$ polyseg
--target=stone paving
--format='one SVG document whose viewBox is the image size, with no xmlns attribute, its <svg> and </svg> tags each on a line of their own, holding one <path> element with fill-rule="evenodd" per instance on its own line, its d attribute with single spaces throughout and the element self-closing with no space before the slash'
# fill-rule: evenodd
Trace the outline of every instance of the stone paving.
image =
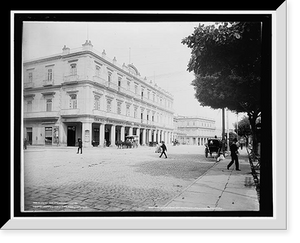
<svg viewBox="0 0 300 243">
<path fill-rule="evenodd" d="M 164 205 L 190 185 L 200 176 L 215 165 L 215 159 L 204 157 L 204 148 L 200 146 L 168 146 L 168 159 L 159 158 L 153 147 L 140 147 L 136 149 L 98 148 L 83 148 L 83 154 L 76 154 L 78 148 L 44 147 L 35 148 L 29 147 L 24 153 L 24 211 L 40 211 L 44 212 L 59 211 L 74 211 L 78 212 L 85 211 L 102 211 L 106 212 L 119 211 L 152 211 Z"/>
</svg>

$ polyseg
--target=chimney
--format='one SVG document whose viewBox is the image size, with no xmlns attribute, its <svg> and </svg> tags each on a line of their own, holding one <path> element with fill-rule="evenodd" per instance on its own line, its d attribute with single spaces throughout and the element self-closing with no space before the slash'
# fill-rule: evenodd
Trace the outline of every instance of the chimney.
<svg viewBox="0 0 300 243">
<path fill-rule="evenodd" d="M 66 45 L 64 45 L 63 49 L 62 47 L 63 54 L 69 54 L 70 52 L 70 48 L 66 47 Z"/>
</svg>

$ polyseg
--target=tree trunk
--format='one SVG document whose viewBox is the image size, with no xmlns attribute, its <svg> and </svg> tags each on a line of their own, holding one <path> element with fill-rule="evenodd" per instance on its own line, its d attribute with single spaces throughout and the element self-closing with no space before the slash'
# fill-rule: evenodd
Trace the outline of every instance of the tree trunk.
<svg viewBox="0 0 300 243">
<path fill-rule="evenodd" d="M 252 132 L 253 146 L 253 151 L 256 155 L 258 151 L 257 131 L 256 124 L 256 120 L 258 116 L 258 113 L 256 112 L 252 113 L 254 114 L 249 114 L 248 112 L 248 116 L 251 127 Z"/>
</svg>

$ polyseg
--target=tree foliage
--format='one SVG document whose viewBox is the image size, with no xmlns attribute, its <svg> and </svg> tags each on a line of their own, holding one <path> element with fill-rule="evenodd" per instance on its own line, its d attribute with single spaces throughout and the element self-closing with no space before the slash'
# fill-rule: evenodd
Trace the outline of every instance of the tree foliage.
<svg viewBox="0 0 300 243">
<path fill-rule="evenodd" d="M 256 112 L 260 113 L 260 93 L 261 71 L 261 23 L 257 22 L 252 23 L 244 22 L 229 22 L 206 26 L 200 24 L 191 35 L 183 39 L 181 42 L 191 48 L 191 57 L 188 66 L 188 70 L 194 72 L 196 78 L 192 82 L 196 92 L 195 96 L 202 106 L 209 106 L 216 109 L 226 107 L 234 111 L 251 113 Z"/>
<path fill-rule="evenodd" d="M 212 25 L 207 25 L 201 24 L 195 28 L 193 33 L 182 40 L 183 44 L 191 48 L 191 57 L 188 66 L 188 71 L 193 71 L 195 75 L 195 79 L 191 82 L 195 90 L 195 96 L 201 106 L 209 106 L 215 109 L 222 108 L 227 108 L 233 111 L 242 112 L 247 112 L 255 142 L 255 121 L 261 111 L 261 77 L 261 49 L 262 45 L 261 38 L 261 22 L 223 22 Z"/>
<path fill-rule="evenodd" d="M 233 126 L 235 127 L 234 131 L 240 136 L 247 138 L 252 134 L 251 128 L 249 120 L 247 116 L 244 116 L 238 123 L 234 123 Z M 238 129 L 235 128 L 238 126 Z"/>
</svg>

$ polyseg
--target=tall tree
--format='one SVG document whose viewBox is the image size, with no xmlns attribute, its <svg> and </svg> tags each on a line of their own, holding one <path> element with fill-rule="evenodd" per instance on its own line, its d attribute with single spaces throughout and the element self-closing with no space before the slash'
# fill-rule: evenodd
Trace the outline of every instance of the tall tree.
<svg viewBox="0 0 300 243">
<path fill-rule="evenodd" d="M 234 123 L 233 125 L 235 128 L 234 130 L 238 135 L 243 137 L 248 138 L 252 133 L 249 120 L 247 116 L 244 116 L 238 123 Z"/>
<path fill-rule="evenodd" d="M 223 22 L 205 26 L 202 24 L 195 28 L 193 33 L 182 40 L 182 43 L 191 48 L 191 57 L 188 66 L 188 71 L 193 71 L 195 75 L 195 79 L 191 82 L 195 89 L 195 97 L 202 106 L 209 106 L 215 109 L 222 108 L 227 108 L 233 111 L 240 112 L 247 112 L 253 134 L 254 146 L 256 149 L 256 129 L 255 122 L 261 111 L 261 22 Z"/>
</svg>

